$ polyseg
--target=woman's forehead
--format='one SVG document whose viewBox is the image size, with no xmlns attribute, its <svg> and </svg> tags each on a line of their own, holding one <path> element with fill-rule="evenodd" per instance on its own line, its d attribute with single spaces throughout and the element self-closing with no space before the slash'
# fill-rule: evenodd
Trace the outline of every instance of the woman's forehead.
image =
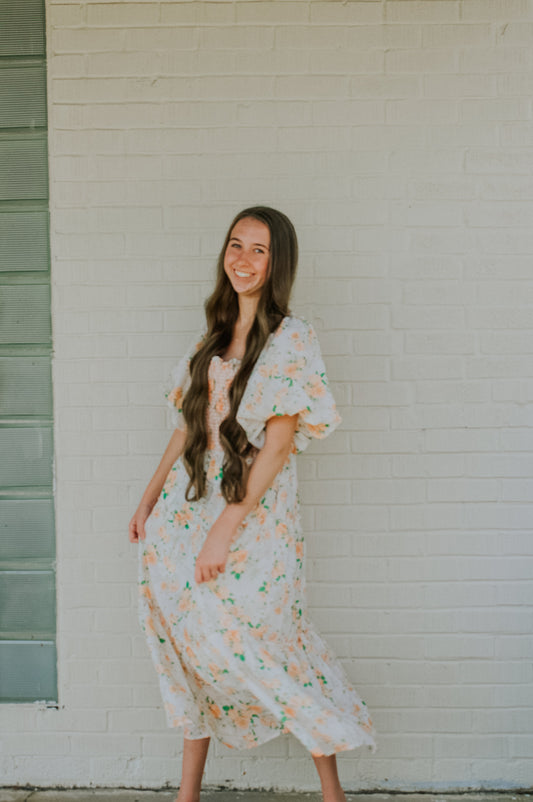
<svg viewBox="0 0 533 802">
<path fill-rule="evenodd" d="M 250 239 L 254 240 L 254 244 L 262 244 L 268 246 L 270 242 L 270 230 L 266 224 L 254 218 L 246 217 L 237 222 L 231 231 L 230 238 L 234 237 L 241 239 Z"/>
</svg>

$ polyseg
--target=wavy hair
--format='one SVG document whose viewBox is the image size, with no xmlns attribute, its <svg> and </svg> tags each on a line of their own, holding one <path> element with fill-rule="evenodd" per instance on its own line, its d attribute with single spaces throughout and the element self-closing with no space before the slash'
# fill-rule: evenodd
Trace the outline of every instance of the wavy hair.
<svg viewBox="0 0 533 802">
<path fill-rule="evenodd" d="M 190 479 L 184 496 L 190 501 L 198 501 L 206 493 L 206 453 L 208 445 L 207 413 L 208 405 L 208 371 L 211 360 L 215 355 L 222 356 L 231 343 L 239 312 L 238 298 L 224 269 L 224 258 L 233 229 L 238 222 L 245 218 L 253 218 L 265 224 L 270 230 L 270 254 L 267 274 L 258 303 L 255 318 L 246 339 L 245 353 L 231 385 L 229 394 L 230 412 L 219 428 L 220 441 L 224 451 L 221 486 L 222 495 L 229 504 L 242 501 L 245 495 L 249 466 L 249 457 L 253 449 L 236 418 L 237 410 L 253 368 L 269 336 L 289 313 L 289 299 L 296 272 L 298 257 L 298 245 L 295 229 L 288 217 L 281 212 L 267 206 L 253 206 L 245 209 L 236 215 L 229 228 L 218 258 L 215 288 L 205 303 L 207 330 L 201 346 L 190 361 L 190 385 L 183 402 L 183 412 L 187 428 L 187 436 L 182 458 Z"/>
</svg>

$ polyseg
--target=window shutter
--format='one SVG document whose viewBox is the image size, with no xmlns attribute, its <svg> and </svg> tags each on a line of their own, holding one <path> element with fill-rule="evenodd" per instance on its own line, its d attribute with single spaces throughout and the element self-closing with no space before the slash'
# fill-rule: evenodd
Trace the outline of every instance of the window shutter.
<svg viewBox="0 0 533 802">
<path fill-rule="evenodd" d="M 53 438 L 51 362 L 51 333 L 45 34 L 44 0 L 0 0 L 0 455 L 0 678 L 0 702 L 57 701 L 56 645 L 55 542 L 53 502 Z"/>
</svg>

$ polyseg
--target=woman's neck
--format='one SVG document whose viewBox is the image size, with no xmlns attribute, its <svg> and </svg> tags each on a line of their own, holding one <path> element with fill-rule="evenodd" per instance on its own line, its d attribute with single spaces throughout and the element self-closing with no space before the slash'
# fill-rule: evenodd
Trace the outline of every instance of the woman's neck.
<svg viewBox="0 0 533 802">
<path fill-rule="evenodd" d="M 255 319 L 258 303 L 258 298 L 250 297 L 239 295 L 238 299 L 239 303 L 239 313 L 236 325 L 237 330 L 248 333 Z"/>
</svg>

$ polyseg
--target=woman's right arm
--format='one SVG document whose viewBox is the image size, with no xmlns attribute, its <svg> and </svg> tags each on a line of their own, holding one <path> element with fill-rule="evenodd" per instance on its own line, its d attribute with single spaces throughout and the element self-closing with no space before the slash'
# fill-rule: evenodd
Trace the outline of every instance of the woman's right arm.
<svg viewBox="0 0 533 802">
<path fill-rule="evenodd" d="M 129 541 L 133 543 L 146 539 L 144 525 L 158 499 L 166 479 L 172 467 L 183 451 L 186 439 L 186 432 L 179 429 L 175 429 L 161 460 L 141 499 L 140 503 L 129 524 Z"/>
</svg>

